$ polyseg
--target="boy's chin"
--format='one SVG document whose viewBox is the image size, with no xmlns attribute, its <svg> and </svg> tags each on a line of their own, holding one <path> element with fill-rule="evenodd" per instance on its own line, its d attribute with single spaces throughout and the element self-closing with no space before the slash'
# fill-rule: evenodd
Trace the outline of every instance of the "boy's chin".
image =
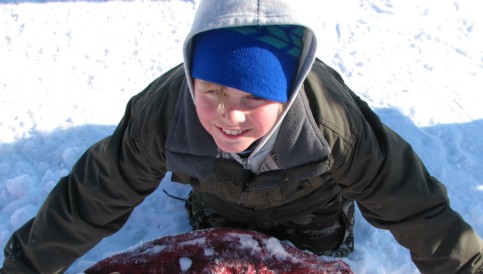
<svg viewBox="0 0 483 274">
<path fill-rule="evenodd" d="M 240 153 L 246 150 L 250 147 L 251 144 L 239 144 L 233 145 L 221 144 L 217 144 L 219 149 L 225 152 L 230 153 Z"/>
<path fill-rule="evenodd" d="M 218 147 L 223 151 L 229 153 L 240 153 L 246 150 L 247 149 L 233 149 L 222 147 Z"/>
</svg>

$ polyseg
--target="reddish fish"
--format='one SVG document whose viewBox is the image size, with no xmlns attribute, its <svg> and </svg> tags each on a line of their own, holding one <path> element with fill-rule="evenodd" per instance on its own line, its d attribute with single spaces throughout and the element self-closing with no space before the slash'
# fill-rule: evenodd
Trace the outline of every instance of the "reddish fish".
<svg viewBox="0 0 483 274">
<path fill-rule="evenodd" d="M 142 273 L 164 273 L 168 274 L 185 273 L 192 273 L 201 274 L 205 273 L 234 274 L 244 273 L 249 274 L 255 273 L 264 274 L 326 274 L 330 273 L 353 274 L 349 266 L 341 260 L 325 261 L 320 257 L 311 253 L 305 252 L 287 244 L 281 242 L 275 238 L 258 232 L 229 228 L 212 228 L 185 233 L 174 236 L 168 236 L 148 242 L 125 252 L 117 254 L 100 261 L 86 270 L 85 274 L 108 273 L 127 273 L 131 274 Z"/>
</svg>

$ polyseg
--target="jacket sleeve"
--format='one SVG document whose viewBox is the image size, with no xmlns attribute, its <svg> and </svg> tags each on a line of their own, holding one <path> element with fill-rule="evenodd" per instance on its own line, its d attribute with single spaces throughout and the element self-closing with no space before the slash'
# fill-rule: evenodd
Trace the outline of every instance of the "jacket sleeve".
<svg viewBox="0 0 483 274">
<path fill-rule="evenodd" d="M 358 128 L 352 139 L 346 141 L 348 146 L 342 158 L 336 160 L 334 166 L 334 178 L 344 187 L 343 194 L 349 198 L 356 200 L 363 216 L 375 227 L 389 230 L 400 244 L 409 249 L 413 261 L 422 273 L 476 273 L 483 268 L 483 260 L 482 256 L 483 246 L 482 240 L 460 215 L 451 209 L 445 187 L 436 179 L 429 174 L 422 162 L 408 143 L 392 130 L 385 126 L 366 104 L 349 90 L 362 114 Z"/>
<path fill-rule="evenodd" d="M 56 273 L 63 272 L 77 259 L 98 243 L 103 238 L 119 230 L 127 220 L 135 206 L 141 203 L 146 196 L 155 190 L 166 171 L 164 165 L 162 141 L 145 132 L 141 132 L 132 113 L 137 101 L 143 101 L 136 96 L 129 102 L 124 117 L 112 135 L 89 148 L 74 166 L 69 175 L 61 179 L 51 192 L 35 217 L 14 233 L 5 249 L 4 273 Z M 149 151 L 145 148 L 149 146 Z"/>
</svg>

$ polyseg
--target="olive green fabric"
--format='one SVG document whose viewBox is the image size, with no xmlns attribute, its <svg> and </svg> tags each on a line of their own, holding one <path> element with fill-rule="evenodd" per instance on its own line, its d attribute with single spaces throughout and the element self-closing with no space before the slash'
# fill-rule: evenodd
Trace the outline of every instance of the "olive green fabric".
<svg viewBox="0 0 483 274">
<path fill-rule="evenodd" d="M 354 202 L 345 199 L 340 194 L 336 196 L 330 201 L 313 210 L 309 213 L 302 214 L 298 214 L 280 225 L 269 227 L 253 222 L 249 219 L 241 220 L 234 220 L 226 218 L 219 213 L 220 211 L 209 207 L 200 199 L 203 199 L 199 192 L 191 191 L 186 201 L 185 207 L 189 217 L 189 221 L 194 230 L 215 227 L 233 227 L 259 231 L 277 238 L 281 240 L 289 240 L 297 247 L 303 250 L 309 250 L 315 254 L 336 257 L 344 257 L 353 251 L 354 245 L 354 240 L 353 229 L 355 222 L 355 215 Z"/>
</svg>

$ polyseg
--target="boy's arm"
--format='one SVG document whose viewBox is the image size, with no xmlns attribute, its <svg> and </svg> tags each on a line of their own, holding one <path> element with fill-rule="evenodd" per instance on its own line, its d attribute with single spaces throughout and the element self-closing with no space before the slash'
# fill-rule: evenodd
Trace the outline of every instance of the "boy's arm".
<svg viewBox="0 0 483 274">
<path fill-rule="evenodd" d="M 11 238 L 5 249 L 4 273 L 54 273 L 63 272 L 77 259 L 98 243 L 103 238 L 119 230 L 127 220 L 135 206 L 142 202 L 144 198 L 156 188 L 166 172 L 162 159 L 153 159 L 144 149 L 144 143 L 134 137 L 132 123 L 130 117 L 131 101 L 123 118 L 113 135 L 97 143 L 87 150 L 75 165 L 69 175 L 61 179 L 51 192 L 35 217 L 15 232 Z"/>
<path fill-rule="evenodd" d="M 15 232 L 5 249 L 4 273 L 52 273 L 63 272 L 77 259 L 98 243 L 103 238 L 119 230 L 127 220 L 135 206 L 141 203 L 145 197 L 155 190 L 166 173 L 164 150 L 165 139 L 169 127 L 169 123 L 184 77 L 183 65 L 179 65 L 152 82 L 145 90 L 131 99 L 128 104 L 123 118 L 112 135 L 90 147 L 74 166 L 69 176 L 62 178 L 49 195 L 35 218 Z"/>
<path fill-rule="evenodd" d="M 394 132 L 381 123 L 379 119 L 369 108 L 367 104 L 354 95 L 356 101 L 364 116 L 366 121 L 362 121 L 358 136 L 354 139 L 346 159 L 337 166 L 334 176 L 345 188 L 343 192 L 347 197 L 356 200 L 363 216 L 373 225 L 380 228 L 389 230 L 400 244 L 409 249 L 414 262 L 422 273 L 475 273 L 483 268 L 483 243 L 481 239 L 469 225 L 464 221 L 460 215 L 451 209 L 445 187 L 436 179 L 429 174 L 422 162 L 407 142 Z"/>
</svg>

